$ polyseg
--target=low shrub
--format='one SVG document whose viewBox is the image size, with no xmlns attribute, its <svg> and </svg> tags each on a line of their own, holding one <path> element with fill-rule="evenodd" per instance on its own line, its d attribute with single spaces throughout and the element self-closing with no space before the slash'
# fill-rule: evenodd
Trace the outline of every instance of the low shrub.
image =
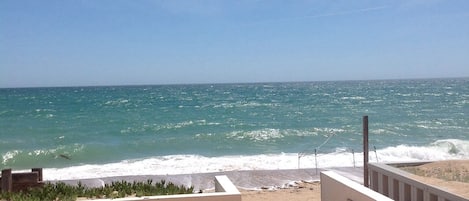
<svg viewBox="0 0 469 201">
<path fill-rule="evenodd" d="M 120 181 L 111 183 L 99 188 L 89 188 L 85 186 L 80 182 L 75 186 L 70 185 L 60 182 L 54 184 L 50 183 L 46 183 L 42 188 L 33 188 L 26 191 L 5 193 L 0 194 L 0 200 L 17 201 L 73 201 L 80 197 L 91 199 L 100 199 L 107 198 L 111 199 L 134 196 L 141 197 L 141 196 L 160 195 L 187 194 L 193 193 L 194 188 L 192 187 L 178 186 L 170 182 L 163 181 L 154 183 L 151 179 L 144 182 L 135 182 Z"/>
</svg>

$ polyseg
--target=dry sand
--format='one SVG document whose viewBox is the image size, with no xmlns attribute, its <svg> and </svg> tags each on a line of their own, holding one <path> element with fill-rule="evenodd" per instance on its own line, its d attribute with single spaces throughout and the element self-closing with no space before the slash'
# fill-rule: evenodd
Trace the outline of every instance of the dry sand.
<svg viewBox="0 0 469 201">
<path fill-rule="evenodd" d="M 417 180 L 421 181 L 428 184 L 453 193 L 469 199 L 469 160 L 450 160 L 446 161 L 442 161 L 434 162 L 414 167 L 401 168 L 414 174 L 412 177 Z"/>
<path fill-rule="evenodd" d="M 413 175 L 414 178 L 426 183 L 459 195 L 466 198 L 469 198 L 469 160 L 460 160 L 456 161 L 438 161 L 415 167 L 419 172 L 427 173 L 421 176 Z M 303 182 L 299 183 L 297 187 L 293 187 L 286 189 L 277 189 L 273 190 L 269 189 L 265 189 L 256 191 L 250 190 L 241 190 L 242 198 L 243 201 L 260 201 L 269 200 L 288 201 L 292 200 L 299 201 L 321 201 L 320 192 L 321 187 L 319 182 L 315 182 L 311 183 L 307 182 Z M 458 177 L 460 181 L 447 181 L 450 179 L 454 179 Z M 448 179 L 443 181 L 441 177 Z"/>
<path fill-rule="evenodd" d="M 320 182 L 308 183 L 303 182 L 298 184 L 298 186 L 285 189 L 279 189 L 271 190 L 267 189 L 261 190 L 240 190 L 242 197 L 242 201 L 262 201 L 266 200 L 287 201 L 317 201 L 321 200 L 320 193 Z"/>
</svg>

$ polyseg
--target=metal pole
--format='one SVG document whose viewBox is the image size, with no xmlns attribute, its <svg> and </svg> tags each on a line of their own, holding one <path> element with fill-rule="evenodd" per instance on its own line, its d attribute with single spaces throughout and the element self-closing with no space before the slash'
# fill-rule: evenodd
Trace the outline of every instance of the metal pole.
<svg viewBox="0 0 469 201">
<path fill-rule="evenodd" d="M 300 157 L 301 157 L 299 152 L 298 155 L 298 169 L 300 169 Z"/>
<path fill-rule="evenodd" d="M 376 148 L 376 146 L 372 146 L 374 147 L 375 156 L 376 158 L 376 162 L 379 162 L 377 153 Z"/>
<path fill-rule="evenodd" d="M 363 116 L 363 146 L 364 164 L 364 185 L 365 187 L 369 187 L 369 181 L 368 164 L 369 156 L 368 135 L 368 116 Z"/>
<path fill-rule="evenodd" d="M 316 175 L 318 174 L 318 170 L 317 159 L 317 149 L 313 150 L 315 151 L 315 161 Z"/>
</svg>

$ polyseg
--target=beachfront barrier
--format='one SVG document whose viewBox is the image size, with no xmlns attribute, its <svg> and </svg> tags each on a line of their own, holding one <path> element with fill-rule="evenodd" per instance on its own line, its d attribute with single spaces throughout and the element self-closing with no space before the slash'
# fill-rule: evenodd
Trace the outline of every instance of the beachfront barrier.
<svg viewBox="0 0 469 201">
<path fill-rule="evenodd" d="M 44 185 L 42 173 L 42 168 L 33 168 L 31 172 L 12 173 L 12 169 L 3 169 L 1 173 L 0 184 L 0 192 L 17 192 L 19 191 L 26 190 L 29 188 L 40 187 Z"/>
<path fill-rule="evenodd" d="M 102 199 L 82 200 L 85 201 L 137 201 L 141 200 L 150 201 L 218 201 L 222 200 L 225 201 L 241 201 L 241 194 L 227 176 L 224 175 L 220 176 L 216 176 L 214 181 L 215 185 L 215 193 L 202 193 L 186 194 L 155 196 L 132 197 L 113 199 Z M 26 189 L 32 187 L 36 187 L 41 186 L 44 184 L 42 180 L 42 169 L 38 168 L 34 168 L 33 172 L 23 173 L 12 173 L 11 169 L 2 170 L 1 185 L 1 190 L 5 190 L 5 192 L 17 191 Z M 36 184 L 32 183 L 36 180 Z M 23 187 L 28 186 L 25 188 Z"/>
<path fill-rule="evenodd" d="M 423 183 L 412 178 L 412 174 L 397 168 L 398 167 L 405 167 L 422 165 L 429 162 L 421 162 L 417 163 L 398 163 L 394 164 L 370 163 L 368 164 L 370 179 L 370 188 L 397 201 L 467 201 L 467 199 L 449 192 L 437 187 Z"/>
<path fill-rule="evenodd" d="M 140 200 L 151 201 L 166 201 L 164 200 L 173 201 L 218 201 L 222 200 L 227 201 L 241 201 L 241 194 L 238 190 L 226 175 L 219 176 L 215 176 L 215 193 L 202 193 L 186 194 L 155 196 L 132 197 L 113 199 L 93 199 L 87 201 L 136 201 Z M 40 187 L 44 185 L 42 178 L 42 168 L 33 168 L 32 172 L 12 173 L 12 169 L 6 169 L 2 170 L 2 176 L 0 179 L 0 192 L 15 192 L 33 187 Z"/>
<path fill-rule="evenodd" d="M 142 200 L 147 201 L 198 201 L 241 201 L 241 194 L 238 190 L 225 174 L 220 176 L 215 176 L 215 192 L 211 193 L 184 194 L 175 195 L 153 196 L 133 197 L 129 198 L 107 199 L 103 199 L 83 200 L 86 201 L 138 201 Z"/>
</svg>

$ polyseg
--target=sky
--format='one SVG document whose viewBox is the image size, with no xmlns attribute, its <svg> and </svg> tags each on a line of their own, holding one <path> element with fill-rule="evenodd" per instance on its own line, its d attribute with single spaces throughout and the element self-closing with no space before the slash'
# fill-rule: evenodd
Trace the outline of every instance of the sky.
<svg viewBox="0 0 469 201">
<path fill-rule="evenodd" d="M 469 77 L 469 0 L 358 0 L 354 1 L 304 0 L 289 1 L 269 0 L 52 0 L 0 0 L 0 88 L 18 87 L 82 86 L 213 83 L 277 82 L 341 80 L 361 80 L 460 77 Z"/>
</svg>

